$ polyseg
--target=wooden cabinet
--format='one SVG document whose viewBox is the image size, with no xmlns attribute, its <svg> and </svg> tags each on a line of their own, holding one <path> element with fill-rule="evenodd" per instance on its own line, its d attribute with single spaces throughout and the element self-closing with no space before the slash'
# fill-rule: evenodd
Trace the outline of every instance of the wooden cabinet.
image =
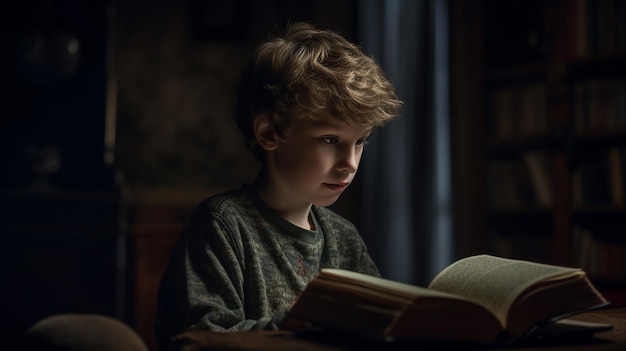
<svg viewBox="0 0 626 351">
<path fill-rule="evenodd" d="M 474 34 L 469 43 L 455 43 L 452 50 L 468 60 L 457 59 L 453 72 L 454 102 L 463 103 L 476 99 L 479 105 L 474 111 L 459 113 L 480 126 L 463 132 L 466 142 L 478 144 L 473 158 L 477 164 L 472 168 L 473 183 L 459 181 L 459 191 L 470 191 L 478 204 L 472 209 L 458 212 L 481 217 L 477 225 L 465 231 L 465 241 L 479 242 L 471 249 L 499 255 L 584 268 L 603 290 L 618 304 L 625 303 L 626 279 L 626 39 L 626 2 L 618 0 L 591 0 L 507 1 L 485 0 L 476 2 L 458 1 L 453 4 L 453 42 L 471 28 Z M 474 69 L 480 73 L 470 77 L 462 70 Z M 463 165 L 457 156 L 456 165 Z M 465 14 L 473 12 L 471 20 Z"/>
<path fill-rule="evenodd" d="M 131 250 L 133 278 L 132 283 L 132 300 L 134 320 L 131 324 L 146 343 L 150 350 L 156 350 L 156 341 L 154 335 L 154 324 L 157 311 L 157 304 L 158 288 L 163 274 L 174 246 L 183 228 L 196 206 L 205 198 L 224 189 L 200 189 L 182 190 L 178 189 L 142 191 L 136 191 L 132 194 L 129 212 L 129 231 L 131 238 Z"/>
<path fill-rule="evenodd" d="M 134 302 L 135 328 L 139 334 L 146 343 L 150 350 L 156 350 L 156 342 L 154 334 L 154 324 L 157 311 L 157 305 L 158 287 L 169 258 L 171 252 L 188 216 L 193 209 L 181 206 L 153 205 L 139 205 L 132 208 L 133 218 L 131 223 L 132 243 L 134 259 L 134 278 L 133 282 Z"/>
</svg>

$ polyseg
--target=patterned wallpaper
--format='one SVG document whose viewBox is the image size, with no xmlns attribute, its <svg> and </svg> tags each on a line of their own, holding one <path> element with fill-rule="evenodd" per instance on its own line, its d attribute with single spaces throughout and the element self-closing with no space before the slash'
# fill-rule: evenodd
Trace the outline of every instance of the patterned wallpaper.
<svg viewBox="0 0 626 351">
<path fill-rule="evenodd" d="M 137 2 L 119 2 L 117 12 L 116 59 L 118 86 L 118 108 L 117 157 L 124 170 L 129 186 L 145 189 L 174 188 L 229 188 L 253 179 L 258 167 L 257 163 L 244 147 L 233 119 L 234 99 L 239 76 L 251 49 L 244 42 L 230 41 L 200 41 L 191 39 L 184 2 L 164 1 L 141 7 Z"/>
</svg>

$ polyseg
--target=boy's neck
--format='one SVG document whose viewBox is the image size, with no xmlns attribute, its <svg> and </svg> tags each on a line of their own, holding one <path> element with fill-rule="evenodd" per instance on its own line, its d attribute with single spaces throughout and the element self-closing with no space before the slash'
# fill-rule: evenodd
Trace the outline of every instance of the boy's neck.
<svg viewBox="0 0 626 351">
<path fill-rule="evenodd" d="M 280 195 L 282 194 L 277 189 L 277 187 L 266 181 L 265 177 L 259 176 L 252 185 L 252 187 L 263 202 L 280 216 L 289 222 L 299 227 L 309 230 L 314 230 L 314 224 L 310 217 L 311 203 L 303 203 L 299 204 L 293 201 L 289 197 Z"/>
</svg>

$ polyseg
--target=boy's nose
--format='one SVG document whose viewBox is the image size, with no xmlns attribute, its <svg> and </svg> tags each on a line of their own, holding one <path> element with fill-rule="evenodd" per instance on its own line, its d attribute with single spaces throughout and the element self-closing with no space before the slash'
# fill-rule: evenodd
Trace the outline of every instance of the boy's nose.
<svg viewBox="0 0 626 351">
<path fill-rule="evenodd" d="M 358 166 L 360 151 L 354 148 L 350 148 L 347 150 L 344 149 L 338 162 L 338 166 L 337 167 L 339 171 L 349 173 L 353 173 L 357 171 Z"/>
</svg>

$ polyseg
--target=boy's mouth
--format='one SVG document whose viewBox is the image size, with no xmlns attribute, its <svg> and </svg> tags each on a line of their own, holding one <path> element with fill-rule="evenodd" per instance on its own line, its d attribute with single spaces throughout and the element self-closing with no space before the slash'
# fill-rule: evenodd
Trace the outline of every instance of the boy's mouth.
<svg viewBox="0 0 626 351">
<path fill-rule="evenodd" d="M 324 183 L 325 186 L 335 191 L 342 191 L 348 187 L 349 183 L 345 182 L 347 183 Z"/>
</svg>

